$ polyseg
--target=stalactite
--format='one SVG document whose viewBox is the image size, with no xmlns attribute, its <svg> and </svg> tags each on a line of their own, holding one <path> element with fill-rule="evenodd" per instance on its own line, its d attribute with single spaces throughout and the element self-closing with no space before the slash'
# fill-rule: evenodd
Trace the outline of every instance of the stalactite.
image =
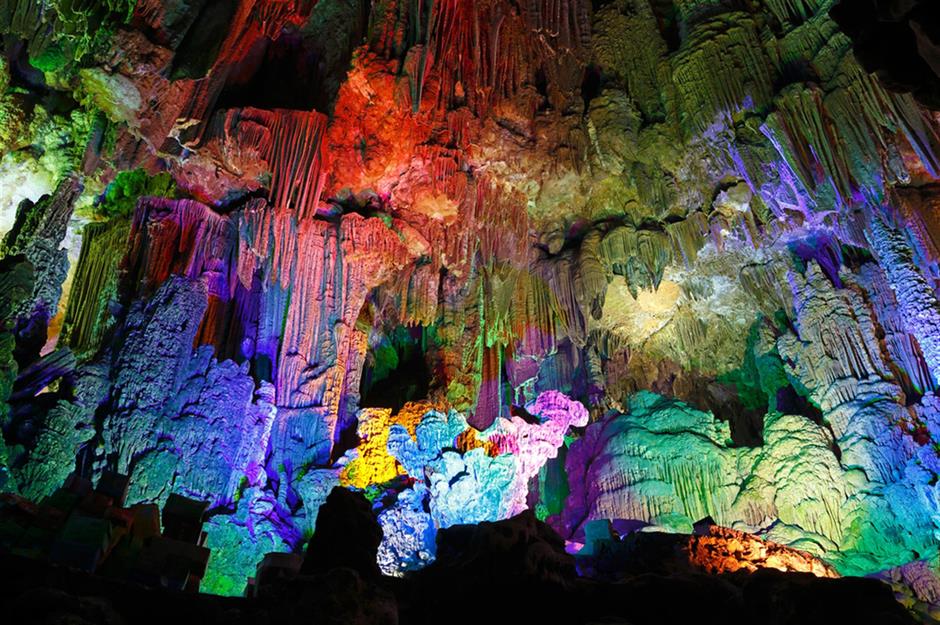
<svg viewBox="0 0 940 625">
<path fill-rule="evenodd" d="M 75 274 L 63 325 L 62 335 L 67 345 L 78 354 L 90 355 L 97 351 L 113 323 L 111 305 L 117 303 L 119 296 L 118 288 L 119 282 L 118 268 L 123 257 L 130 230 L 130 223 L 125 220 L 116 220 L 106 223 L 93 223 L 85 227 L 81 254 Z"/>
<path fill-rule="evenodd" d="M 526 61 L 526 50 L 530 44 L 525 35 L 526 29 L 523 20 L 517 15 L 509 14 L 501 2 L 466 3 L 459 0 L 440 0 L 435 3 L 428 38 L 440 75 L 448 81 L 441 92 L 442 98 L 452 99 L 460 82 L 469 102 L 479 110 L 486 110 L 495 99 L 511 95 L 521 84 Z"/>
<path fill-rule="evenodd" d="M 592 38 L 594 53 L 606 71 L 622 78 L 625 82 L 630 96 L 637 104 L 644 117 L 650 120 L 665 119 L 668 100 L 673 88 L 669 74 L 666 43 L 658 30 L 656 20 L 647 1 L 633 0 L 622 10 L 614 3 L 601 8 L 595 16 L 595 33 Z"/>
<path fill-rule="evenodd" d="M 134 2 L 129 0 L 108 0 L 100 2 L 84 0 L 6 0 L 0 6 L 0 27 L 5 32 L 12 32 L 27 41 L 32 58 L 47 58 L 50 53 L 63 55 L 61 62 L 80 61 L 104 42 L 113 28 L 126 22 L 134 11 Z"/>
<path fill-rule="evenodd" d="M 414 112 L 418 112 L 431 72 L 442 82 L 436 106 L 445 107 L 464 99 L 477 112 L 486 111 L 497 102 L 514 95 L 534 71 L 539 58 L 582 49 L 589 42 L 590 30 L 586 3 L 569 0 L 532 0 L 520 9 L 500 0 L 470 3 L 459 0 L 436 0 L 435 2 L 387 3 L 377 38 L 379 50 L 387 56 L 405 56 L 406 71 L 411 82 L 411 101 Z"/>
<path fill-rule="evenodd" d="M 801 183 L 810 190 L 817 186 L 816 166 L 820 166 L 824 174 L 823 180 L 831 181 L 841 198 L 846 201 L 850 198 L 854 180 L 850 172 L 844 144 L 836 138 L 834 129 L 823 105 L 822 96 L 818 90 L 797 86 L 786 90 L 776 102 L 777 111 L 768 118 L 767 125 L 769 129 L 779 129 L 779 133 L 788 141 L 783 157 L 788 159 L 793 170 L 799 174 Z"/>
<path fill-rule="evenodd" d="M 837 25 L 823 12 L 785 33 L 778 42 L 780 61 L 783 68 L 795 68 L 808 62 L 809 68 L 822 83 L 828 82 L 837 71 L 840 65 L 850 52 L 851 42 L 842 34 Z"/>
<path fill-rule="evenodd" d="M 894 107 L 899 124 L 923 165 L 931 175 L 935 177 L 940 176 L 940 132 L 935 121 L 931 120 L 928 113 L 908 94 L 892 94 L 891 98 L 894 102 Z"/>
<path fill-rule="evenodd" d="M 316 220 L 298 221 L 283 210 L 265 213 L 254 225 L 253 248 L 259 253 L 273 287 L 269 286 L 265 305 L 277 306 L 284 321 L 283 329 L 276 326 L 267 331 L 277 348 L 269 355 L 276 364 L 274 375 L 278 404 L 295 408 L 327 406 L 337 416 L 346 370 L 358 370 L 357 362 L 347 362 L 350 357 L 360 362 L 365 356 L 364 350 L 353 349 L 356 339 L 355 322 L 371 289 L 390 280 L 409 258 L 408 251 L 396 234 L 379 219 L 367 219 L 354 215 L 344 218 L 338 229 L 328 222 Z M 342 331 L 335 330 L 338 319 L 345 322 Z M 262 318 L 268 318 L 275 310 L 261 312 Z M 259 335 L 259 344 L 267 344 L 268 338 Z"/>
<path fill-rule="evenodd" d="M 540 269 L 539 278 L 545 282 L 550 296 L 557 302 L 558 312 L 558 321 L 561 325 L 558 333 L 559 337 L 566 337 L 579 346 L 584 344 L 586 331 L 585 326 L 584 310 L 579 302 L 579 265 L 574 254 L 569 253 L 536 266 Z M 605 279 L 603 288 L 607 288 Z"/>
<path fill-rule="evenodd" d="M 700 212 L 696 212 L 679 221 L 667 224 L 665 228 L 672 242 L 674 258 L 681 259 L 690 268 L 695 262 L 699 251 L 706 242 L 705 235 L 708 231 L 706 216 Z"/>
<path fill-rule="evenodd" d="M 521 194 L 503 189 L 487 180 L 479 180 L 467 196 L 463 212 L 463 228 L 448 230 L 446 254 L 451 266 L 458 266 L 473 260 L 478 253 L 482 264 L 507 263 L 513 267 L 521 267 L 527 263 L 530 251 L 528 214 L 525 209 L 525 199 Z"/>
<path fill-rule="evenodd" d="M 317 0 L 261 0 L 255 4 L 253 18 L 260 23 L 263 35 L 271 39 L 276 39 L 280 34 L 282 29 L 289 23 L 302 24 L 304 20 L 309 14 Z"/>
<path fill-rule="evenodd" d="M 130 251 L 126 260 L 126 267 L 132 279 L 141 283 L 143 293 L 151 292 L 175 273 L 195 280 L 209 273 L 220 275 L 209 283 L 211 294 L 228 299 L 233 295 L 237 249 L 235 237 L 235 225 L 229 218 L 219 215 L 203 204 L 190 200 L 171 200 L 159 198 L 144 198 L 139 204 L 131 224 Z"/>
<path fill-rule="evenodd" d="M 124 279 L 133 285 L 134 294 L 150 295 L 173 274 L 204 282 L 207 289 L 207 307 L 196 334 L 196 343 L 213 345 L 219 358 L 248 358 L 254 356 L 254 347 L 246 346 L 245 339 L 253 340 L 259 312 L 259 285 L 255 275 L 256 257 L 239 237 L 243 213 L 224 216 L 215 213 L 205 205 L 191 200 L 169 200 L 158 198 L 142 198 L 130 228 L 130 251 L 121 264 L 127 274 Z M 250 203 L 245 212 L 253 211 Z"/>
<path fill-rule="evenodd" d="M 635 299 L 639 290 L 658 289 L 665 269 L 673 260 L 673 246 L 668 233 L 656 230 L 638 230 L 624 226 L 615 229 L 605 236 L 598 250 L 599 256 L 613 274 L 624 276 Z"/>
<path fill-rule="evenodd" d="M 782 310 L 791 318 L 795 315 L 793 298 L 787 278 L 788 264 L 781 259 L 773 259 L 765 263 L 745 265 L 740 272 L 740 278 L 743 288 L 755 297 L 759 304 L 764 315 L 772 319 L 778 310 Z"/>
<path fill-rule="evenodd" d="M 314 112 L 277 110 L 272 112 L 254 111 L 248 114 L 261 118 L 270 132 L 270 139 L 262 146 L 261 153 L 272 171 L 269 198 L 274 208 L 293 211 L 300 219 L 315 216 L 325 182 L 326 173 L 323 168 L 323 155 L 321 151 L 321 144 L 327 121 L 324 115 Z"/>
<path fill-rule="evenodd" d="M 921 113 L 908 97 L 891 95 L 861 70 L 850 56 L 843 56 L 822 87 L 793 85 L 787 88 L 776 98 L 776 110 L 768 117 L 764 131 L 772 140 L 806 188 L 814 190 L 819 180 L 831 181 L 843 202 L 850 202 L 856 189 L 870 202 L 881 202 L 883 180 L 886 174 L 881 163 L 893 133 L 898 129 L 904 132 L 926 166 L 930 168 L 936 165 L 935 149 L 938 144 L 935 133 L 922 120 Z"/>
<path fill-rule="evenodd" d="M 866 292 L 881 332 L 884 336 L 883 340 L 886 357 L 897 371 L 898 382 L 912 397 L 935 391 L 938 387 L 928 367 L 917 339 L 907 331 L 903 324 L 896 295 L 888 282 L 887 276 L 883 269 L 874 263 L 867 263 L 858 270 L 859 283 Z"/>
<path fill-rule="evenodd" d="M 585 44 L 590 34 L 589 12 L 586 4 L 575 0 L 528 0 L 523 6 L 524 15 L 529 26 L 537 35 L 544 37 L 551 42 L 553 48 L 577 49 Z"/>
<path fill-rule="evenodd" d="M 778 348 L 785 361 L 792 361 L 796 377 L 809 389 L 814 399 L 825 412 L 852 398 L 843 396 L 844 386 L 870 379 L 885 379 L 890 377 L 890 372 L 880 353 L 871 311 L 859 294 L 848 289 L 835 288 L 815 261 L 810 261 L 804 276 L 791 272 L 789 277 L 793 287 L 795 336 L 787 335 L 778 340 Z M 842 436 L 843 432 L 836 430 L 836 437 Z"/>
<path fill-rule="evenodd" d="M 38 0 L 18 0 L 4 2 L 0 14 L 0 21 L 5 32 L 12 32 L 29 42 L 29 49 L 32 54 L 39 56 L 54 44 L 53 35 L 55 31 L 51 28 L 41 28 L 42 25 L 55 20 L 55 10 Z"/>
<path fill-rule="evenodd" d="M 502 346 L 483 347 L 482 364 L 480 374 L 481 378 L 476 402 L 469 423 L 478 430 L 484 430 L 490 427 L 504 411 L 502 387 L 502 367 L 503 363 Z"/>
<path fill-rule="evenodd" d="M 679 98 L 683 113 L 688 116 L 690 127 L 700 131 L 711 125 L 719 114 L 731 114 L 747 108 L 761 108 L 771 100 L 773 93 L 771 77 L 774 73 L 774 67 L 767 55 L 753 18 L 741 13 L 728 13 L 709 21 L 698 24 L 677 55 L 672 58 L 673 80 L 679 92 Z"/>
<path fill-rule="evenodd" d="M 924 269 L 925 276 L 935 283 L 939 274 L 937 264 L 940 254 L 940 195 L 935 194 L 940 187 L 929 186 L 925 188 L 914 189 L 908 188 L 895 188 L 890 195 L 891 203 L 896 206 L 905 229 L 918 265 Z M 860 240 L 864 241 L 863 235 Z"/>
<path fill-rule="evenodd" d="M 523 273 L 518 280 L 515 292 L 515 300 L 511 306 L 512 325 L 509 336 L 516 338 L 520 342 L 516 353 L 537 355 L 538 357 L 555 352 L 560 329 L 567 325 L 566 313 L 560 305 L 549 284 L 537 277 Z"/>
<path fill-rule="evenodd" d="M 417 325 L 428 326 L 432 325 L 437 321 L 439 304 L 438 299 L 440 284 L 440 268 L 430 264 L 420 264 L 415 267 L 410 267 L 403 272 L 395 282 L 396 300 L 396 308 L 401 321 L 405 325 Z"/>
<path fill-rule="evenodd" d="M 182 102 L 167 101 L 164 106 L 176 112 L 176 117 L 170 121 L 176 132 L 175 121 L 194 123 L 195 128 L 186 128 L 186 133 L 197 138 L 202 138 L 218 97 L 225 86 L 231 71 L 251 50 L 262 37 L 276 39 L 289 23 L 299 24 L 312 7 L 309 1 L 295 2 L 280 0 L 244 0 L 238 2 L 227 31 L 214 58 L 208 59 L 210 66 L 203 69 L 199 76 L 185 76 L 185 78 L 201 78 L 193 81 L 175 81 L 184 84 L 183 91 L 176 93 L 183 98 Z M 195 54 L 210 54 L 212 50 L 190 51 Z M 174 87 L 176 83 L 163 84 L 164 90 Z"/>
<path fill-rule="evenodd" d="M 821 4 L 820 0 L 767 0 L 766 4 L 777 19 L 782 23 L 790 21 L 795 18 L 804 20 L 814 15 L 819 9 Z"/>
<path fill-rule="evenodd" d="M 576 292 L 581 303 L 594 319 L 601 319 L 608 283 L 607 272 L 600 253 L 600 249 L 604 238 L 602 233 L 593 229 L 584 239 L 580 249 L 576 279 Z"/>
<path fill-rule="evenodd" d="M 913 264 L 911 252 L 899 233 L 889 227 L 879 218 L 875 218 L 870 224 L 870 236 L 872 247 L 887 275 L 892 287 L 896 292 L 902 320 L 908 332 L 917 339 L 934 380 L 937 380 L 940 370 L 940 305 L 933 290 Z"/>
</svg>

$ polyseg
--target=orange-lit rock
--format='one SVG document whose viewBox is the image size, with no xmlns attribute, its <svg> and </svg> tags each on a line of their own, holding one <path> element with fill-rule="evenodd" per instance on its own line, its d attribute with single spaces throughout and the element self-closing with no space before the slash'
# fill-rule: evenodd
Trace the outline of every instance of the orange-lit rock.
<svg viewBox="0 0 940 625">
<path fill-rule="evenodd" d="M 771 568 L 788 572 L 810 573 L 818 577 L 838 578 L 838 574 L 831 566 L 807 552 L 777 544 L 740 531 L 713 525 L 704 534 L 689 536 L 687 550 L 690 564 L 713 574 L 730 573 L 741 571 L 753 572 L 763 568 Z"/>
</svg>

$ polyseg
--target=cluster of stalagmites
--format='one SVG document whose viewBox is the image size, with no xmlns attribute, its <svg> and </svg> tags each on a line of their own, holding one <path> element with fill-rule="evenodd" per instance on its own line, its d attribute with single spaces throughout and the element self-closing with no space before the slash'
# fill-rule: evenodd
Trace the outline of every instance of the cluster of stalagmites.
<svg viewBox="0 0 940 625">
<path fill-rule="evenodd" d="M 21 203 L 0 248 L 0 354 L 4 487 L 39 499 L 75 470 L 92 477 L 107 468 L 131 475 L 130 502 L 162 501 L 174 492 L 211 502 L 209 590 L 235 594 L 264 552 L 300 550 L 329 491 L 340 482 L 368 492 L 385 535 L 377 553 L 384 572 L 401 575 L 435 558 L 435 533 L 456 524 L 500 519 L 532 507 L 570 541 L 583 542 L 586 523 L 617 518 L 684 532 L 704 517 L 822 556 L 843 572 L 867 574 L 937 557 L 940 402 L 934 393 L 940 364 L 940 225 L 936 221 L 940 143 L 937 116 L 906 95 L 889 91 L 858 65 L 825 0 L 615 2 L 375 2 L 364 14 L 356 2 L 165 2 L 109 3 L 106 11 L 64 2 L 0 1 L 0 29 L 20 42 L 6 50 L 0 114 L 10 119 L 0 174 L 4 181 L 41 171 L 48 195 Z M 394 400 L 368 405 L 379 384 L 395 385 L 419 362 L 427 378 L 391 391 Z M 86 221 L 70 268 L 63 246 Z M 26 27 L 38 15 L 46 29 Z"/>
</svg>

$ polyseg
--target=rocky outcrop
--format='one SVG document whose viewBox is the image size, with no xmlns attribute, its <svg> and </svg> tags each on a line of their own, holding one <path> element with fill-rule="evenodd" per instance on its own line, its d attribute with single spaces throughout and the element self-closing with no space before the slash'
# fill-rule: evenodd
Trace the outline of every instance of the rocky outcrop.
<svg viewBox="0 0 940 625">
<path fill-rule="evenodd" d="M 659 533 L 633 528 L 620 535 L 609 521 L 592 521 L 585 529 L 586 544 L 575 555 L 579 572 L 596 579 L 623 580 L 630 576 L 653 572 L 664 574 L 680 571 L 688 573 L 705 571 L 710 574 L 747 573 L 752 574 L 762 570 L 772 569 L 786 572 L 807 573 L 820 578 L 840 578 L 833 568 L 811 554 L 761 539 L 747 533 L 714 525 L 709 518 L 696 524 L 693 535 Z M 618 526 L 625 527 L 621 521 Z"/>
<path fill-rule="evenodd" d="M 845 571 L 872 573 L 872 563 L 885 559 L 902 562 L 928 547 L 933 531 L 932 513 L 922 508 L 919 518 L 914 508 L 887 506 L 872 490 L 896 489 L 911 493 L 913 499 L 932 498 L 932 486 L 924 482 L 917 456 L 897 455 L 901 436 L 885 414 L 890 399 L 873 397 L 872 390 L 831 413 L 849 418 L 846 432 L 834 435 L 836 422 L 816 424 L 799 415 L 770 414 L 764 423 L 764 444 L 760 449 L 732 448 L 727 426 L 716 422 L 712 416 L 645 394 L 632 401 L 629 415 L 612 415 L 587 429 L 584 438 L 573 444 L 566 460 L 571 492 L 557 526 L 568 536 L 581 541 L 586 522 L 595 519 L 635 520 L 679 531 L 688 530 L 696 520 L 710 516 L 722 524 L 754 531 L 763 530 L 770 539 L 810 551 L 838 564 Z M 905 538 L 889 543 L 878 537 L 886 533 Z"/>
<path fill-rule="evenodd" d="M 0 399 L 4 400 L 0 406 L 4 435 L 12 425 L 8 403 L 19 369 L 15 357 L 16 338 L 10 321 L 23 302 L 27 301 L 33 290 L 34 270 L 30 263 L 22 256 L 10 256 L 0 259 L 0 315 L 0 319 L 8 320 L 0 323 L 0 354 L 3 364 L 0 368 Z M 4 489 L 16 492 L 17 485 L 10 475 L 9 454 L 5 441 L 0 450 L 0 477 Z"/>
</svg>

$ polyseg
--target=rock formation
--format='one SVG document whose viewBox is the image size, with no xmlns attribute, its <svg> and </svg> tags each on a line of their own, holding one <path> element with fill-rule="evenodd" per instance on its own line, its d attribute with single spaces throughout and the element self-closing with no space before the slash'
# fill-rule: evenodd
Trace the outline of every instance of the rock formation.
<svg viewBox="0 0 940 625">
<path fill-rule="evenodd" d="M 937 569 L 940 525 L 940 221 L 940 116 L 937 109 L 937 35 L 929 2 L 868 1 L 861 12 L 835 0 L 438 0 L 209 0 L 130 1 L 0 0 L 0 234 L 0 488 L 39 502 L 70 479 L 127 474 L 129 504 L 164 504 L 173 494 L 207 502 L 206 544 L 213 552 L 202 589 L 237 595 L 268 552 L 302 554 L 336 485 L 360 490 L 383 533 L 374 558 L 384 574 L 410 576 L 440 558 L 441 533 L 457 525 L 497 522 L 531 511 L 576 547 L 602 522 L 689 533 L 702 518 L 810 554 L 843 575 L 879 574 L 909 586 L 922 612 L 937 600 L 913 571 Z M 344 581 L 343 592 L 373 588 L 362 570 Z"/>
</svg>

